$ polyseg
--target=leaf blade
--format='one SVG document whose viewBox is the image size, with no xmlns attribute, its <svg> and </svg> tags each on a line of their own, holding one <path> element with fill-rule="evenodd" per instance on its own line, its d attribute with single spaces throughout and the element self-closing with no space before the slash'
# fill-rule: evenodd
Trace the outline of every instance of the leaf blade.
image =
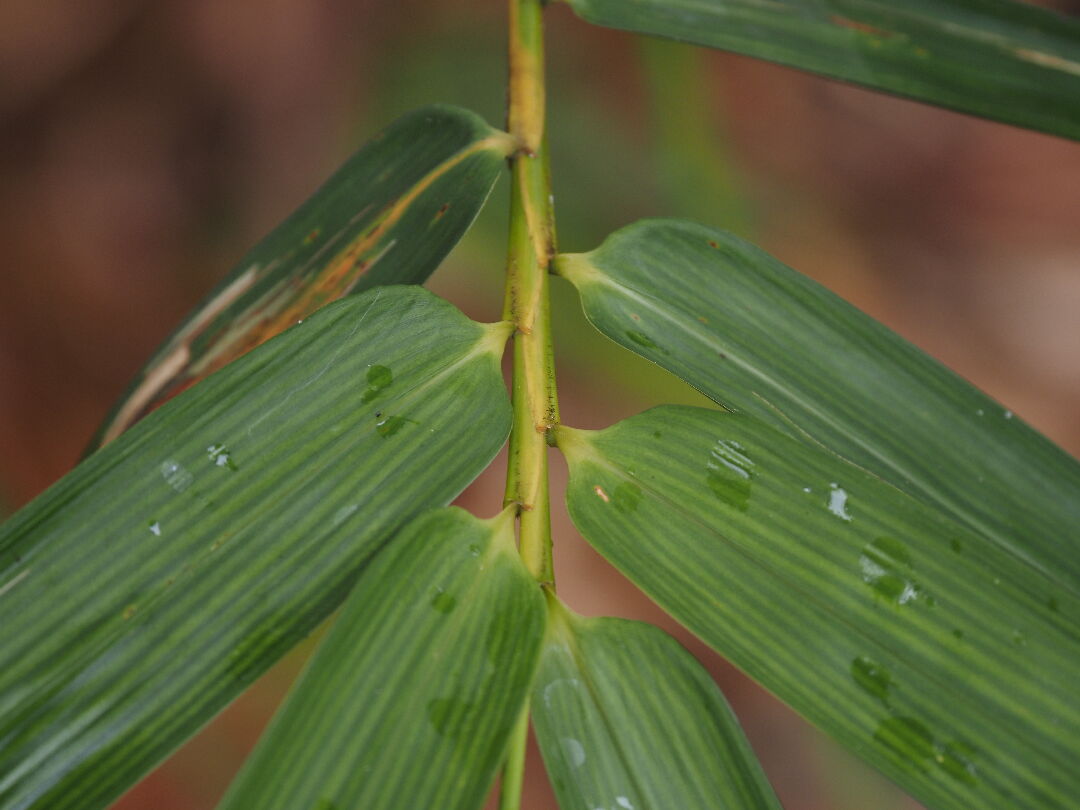
<svg viewBox="0 0 1080 810">
<path fill-rule="evenodd" d="M 578 288 L 587 317 L 603 334 L 681 377 L 723 407 L 751 414 L 797 437 L 816 442 L 930 504 L 943 509 L 1075 592 L 1080 591 L 1080 464 L 983 393 L 903 339 L 814 282 L 737 237 L 717 229 L 682 221 L 647 220 L 615 232 L 595 252 L 560 256 L 558 270 Z"/>
<path fill-rule="evenodd" d="M 424 282 L 474 220 L 514 145 L 510 136 L 493 129 L 470 111 L 437 104 L 403 116 L 350 157 L 305 203 L 254 247 L 237 264 L 227 277 L 201 302 L 149 360 L 107 418 L 90 445 L 92 450 L 111 440 L 160 403 L 340 296 L 384 285 Z"/>
<path fill-rule="evenodd" d="M 391 810 L 402 807 L 478 808 L 482 805 L 524 701 L 539 652 L 544 622 L 543 602 L 538 587 L 517 556 L 510 512 L 483 522 L 454 507 L 422 516 L 407 527 L 365 572 L 336 623 L 219 808 L 360 807 Z"/>
<path fill-rule="evenodd" d="M 1073 139 L 1080 137 L 1080 23 L 1068 17 L 1021 2 L 994 0 L 916 0 L 899 5 L 862 0 L 823 3 L 811 0 L 567 0 L 583 20 L 599 25 L 679 40 L 756 57 L 918 100 Z"/>
<path fill-rule="evenodd" d="M 0 660 L 0 802 L 9 807 L 100 808 L 202 724 L 338 605 L 365 561 L 400 524 L 423 510 L 449 501 L 491 460 L 509 431 L 509 407 L 498 361 L 507 326 L 481 326 L 421 288 L 389 287 L 336 303 L 172 401 L 100 452 L 0 527 Z"/>
<path fill-rule="evenodd" d="M 732 712 L 709 675 L 677 641 L 652 625 L 613 618 L 587 618 L 571 615 L 562 604 L 549 602 L 549 631 L 533 691 L 532 716 L 543 758 L 562 810 L 577 810 L 679 807 L 780 808 Z"/>
<path fill-rule="evenodd" d="M 805 716 L 933 808 L 1006 807 L 1058 807 L 1075 793 L 1080 779 L 1069 763 L 1076 760 L 1080 703 L 1070 681 L 1080 661 L 1080 600 L 982 538 L 834 455 L 784 435 L 749 416 L 664 405 L 598 432 L 560 430 L 558 440 L 571 466 L 567 503 L 576 526 L 596 549 L 692 631 Z"/>
</svg>

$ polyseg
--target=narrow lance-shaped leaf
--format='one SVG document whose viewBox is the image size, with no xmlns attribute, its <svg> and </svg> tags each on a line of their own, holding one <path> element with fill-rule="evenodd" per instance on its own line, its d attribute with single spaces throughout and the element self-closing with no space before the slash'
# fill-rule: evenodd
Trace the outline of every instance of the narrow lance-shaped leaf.
<svg viewBox="0 0 1080 810">
<path fill-rule="evenodd" d="M 884 3 L 879 0 L 566 0 L 580 17 L 599 25 L 659 36 L 749 55 L 972 114 L 1075 139 L 1080 138 L 1080 21 L 1024 2 L 1009 0 L 907 0 L 901 3 Z"/>
<path fill-rule="evenodd" d="M 623 228 L 592 253 L 560 256 L 558 270 L 578 287 L 588 319 L 606 335 L 681 377 L 724 407 L 753 414 L 796 436 L 808 437 L 923 500 L 944 509 L 1069 588 L 1080 594 L 1080 464 L 1014 415 L 899 336 L 823 288 L 744 241 L 725 232 L 688 222 L 651 220 Z"/>
<path fill-rule="evenodd" d="M 533 722 L 544 760 L 562 810 L 658 810 L 665 808 L 724 808 L 728 810 L 781 809 L 727 702 L 707 672 L 677 641 L 658 628 L 643 623 L 611 618 L 585 618 L 572 614 L 552 596 L 550 603 L 548 633 L 531 700 Z"/>
<path fill-rule="evenodd" d="M 472 112 L 449 106 L 430 106 L 405 115 L 353 155 L 308 201 L 243 257 L 231 273 L 203 300 L 143 368 L 95 436 L 90 449 L 106 444 L 171 395 L 216 370 L 340 296 L 378 286 L 424 282 L 473 221 L 515 144 L 510 136 L 491 128 Z"/>
<path fill-rule="evenodd" d="M 362 575 L 343 612 L 220 806 L 220 810 L 327 808 L 474 810 L 481 807 L 493 780 L 509 736 L 522 709 L 539 654 L 544 626 L 543 596 L 516 553 L 511 510 L 484 522 L 455 507 L 424 515 L 408 526 Z"/>
<path fill-rule="evenodd" d="M 510 413 L 498 360 L 510 325 L 479 325 L 420 287 L 384 287 L 330 306 L 176 398 L 86 461 L 0 528 L 0 807 L 87 810 L 103 807 L 226 704 L 340 603 L 364 563 L 400 525 L 427 508 L 445 505 L 490 461 L 508 434 Z"/>
<path fill-rule="evenodd" d="M 1075 676 L 1080 667 L 1080 599 L 994 544 L 827 451 L 789 437 L 749 416 L 665 405 L 597 433 L 560 429 L 557 440 L 571 464 L 567 503 L 576 526 L 597 549 L 681 622 L 790 705 L 934 808 L 1057 808 L 1069 806 L 1080 792 L 1080 697 Z"/>
</svg>

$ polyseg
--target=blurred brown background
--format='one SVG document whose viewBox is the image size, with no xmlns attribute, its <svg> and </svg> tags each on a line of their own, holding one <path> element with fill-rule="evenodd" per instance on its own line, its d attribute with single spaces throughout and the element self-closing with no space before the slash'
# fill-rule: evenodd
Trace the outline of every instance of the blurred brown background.
<svg viewBox="0 0 1080 810">
<path fill-rule="evenodd" d="M 353 149 L 397 115 L 424 102 L 445 101 L 471 107 L 498 125 L 503 118 L 503 2 L 335 0 L 6 0 L 0 7 L 0 463 L 0 515 L 26 502 L 70 468 L 111 402 L 156 344 L 244 250 L 297 205 Z M 550 127 L 560 240 L 566 250 L 590 250 L 610 231 L 642 216 L 685 216 L 736 230 L 860 306 L 960 372 L 1075 454 L 1080 443 L 1080 145 L 980 121 L 824 81 L 751 60 L 671 45 L 647 45 L 630 36 L 592 28 L 554 6 L 549 16 Z M 559 508 L 555 517 L 560 594 L 578 611 L 643 617 L 669 627 L 717 675 L 788 810 L 916 807 L 914 803 L 848 756 L 672 624 L 582 543 Z M 116 806 L 125 810 L 198 810 L 213 806 L 310 650 L 309 641 Z M 590 333 L 571 291 L 556 282 L 555 302 L 564 417 L 569 424 L 595 428 L 661 401 L 698 402 L 682 384 Z M 503 180 L 481 218 L 431 284 L 477 319 L 498 318 L 507 186 Z M 482 516 L 496 511 L 501 494 L 502 460 L 463 497 Z M 537 762 L 529 780 L 529 810 L 555 807 Z"/>
</svg>

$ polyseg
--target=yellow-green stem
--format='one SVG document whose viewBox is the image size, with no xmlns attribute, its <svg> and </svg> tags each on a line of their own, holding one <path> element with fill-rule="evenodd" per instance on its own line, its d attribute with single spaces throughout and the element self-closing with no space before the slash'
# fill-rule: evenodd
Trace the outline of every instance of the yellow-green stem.
<svg viewBox="0 0 1080 810">
<path fill-rule="evenodd" d="M 520 810 L 528 734 L 529 708 L 526 702 L 511 734 L 507 749 L 500 790 L 499 810 Z"/>
<path fill-rule="evenodd" d="M 506 502 L 518 504 L 520 549 L 524 562 L 537 581 L 553 586 L 547 457 L 549 432 L 559 421 L 550 330 L 548 270 L 555 248 L 546 141 L 544 133 L 544 95 L 542 5 L 540 0 L 510 0 L 508 130 L 521 146 L 511 161 L 512 183 L 506 295 L 504 317 L 516 324 L 512 391 L 514 423 L 510 441 Z"/>
</svg>

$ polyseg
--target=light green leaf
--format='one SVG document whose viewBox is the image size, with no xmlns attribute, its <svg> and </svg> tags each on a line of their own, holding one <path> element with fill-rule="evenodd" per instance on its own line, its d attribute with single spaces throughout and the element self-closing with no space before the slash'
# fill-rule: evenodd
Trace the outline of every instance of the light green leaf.
<svg viewBox="0 0 1080 810">
<path fill-rule="evenodd" d="M 780 807 L 737 721 L 711 677 L 677 641 L 658 628 L 643 623 L 611 618 L 584 618 L 572 614 L 552 596 L 550 603 L 548 633 L 531 700 L 533 722 L 546 766 L 562 810 L 664 810 L 668 808 L 724 808 L 745 810 Z"/>
<path fill-rule="evenodd" d="M 510 412 L 498 360 L 510 325 L 476 325 L 448 303 L 417 287 L 385 287 L 332 305 L 162 407 L 81 465 L 0 528 L 0 807 L 87 810 L 104 806 L 225 705 L 341 602 L 362 565 L 401 524 L 428 508 L 445 505 L 490 461 L 508 434 Z"/>
<path fill-rule="evenodd" d="M 544 627 L 544 606 L 539 587 L 526 570 L 515 550 L 512 511 L 483 522 L 456 507 L 424 515 L 404 529 L 389 548 L 366 569 L 334 627 L 222 803 L 219 810 L 326 808 L 473 810 L 481 807 L 493 780 L 509 736 L 522 709 L 540 651 Z"/>
<path fill-rule="evenodd" d="M 1013 0 L 907 0 L 901 3 L 884 3 L 879 0 L 566 0 L 576 13 L 589 22 L 609 27 L 660 36 L 749 55 L 953 109 L 1075 139 L 1080 137 L 1080 21 L 1047 10 Z"/>
<path fill-rule="evenodd" d="M 91 450 L 113 439 L 159 403 L 341 296 L 377 286 L 424 282 L 475 219 L 515 142 L 466 110 L 448 106 L 429 106 L 402 117 L 353 155 L 313 196 L 242 258 L 230 274 L 203 300 L 143 368 L 95 436 Z"/>
<path fill-rule="evenodd" d="M 686 222 L 654 220 L 634 224 L 612 235 L 593 253 L 559 257 L 559 270 L 579 288 L 587 317 L 607 336 L 680 376 L 724 407 L 753 414 L 797 436 L 808 437 L 920 499 L 945 510 L 1071 590 L 1080 593 L 1080 465 L 1014 415 L 888 329 L 752 245 L 722 231 Z"/>
<path fill-rule="evenodd" d="M 599 432 L 559 429 L 558 442 L 571 464 L 567 501 L 576 526 L 600 552 L 684 624 L 770 690 L 933 808 L 1061 808 L 1080 794 L 1080 706 L 1080 599 L 995 545 L 827 451 L 789 437 L 747 415 L 665 405 Z"/>
</svg>

